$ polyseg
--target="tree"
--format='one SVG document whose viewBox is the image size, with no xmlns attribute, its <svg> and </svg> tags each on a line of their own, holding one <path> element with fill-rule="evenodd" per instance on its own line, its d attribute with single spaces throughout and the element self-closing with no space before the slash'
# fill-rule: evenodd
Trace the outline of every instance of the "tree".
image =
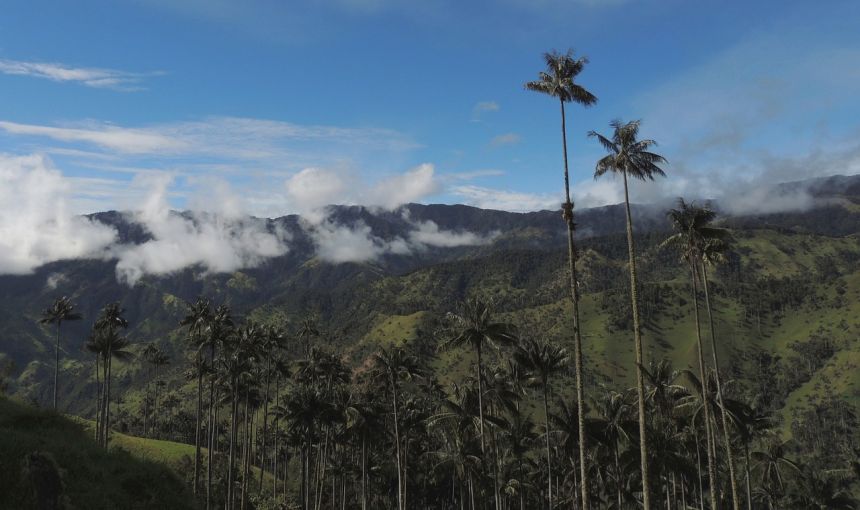
<svg viewBox="0 0 860 510">
<path fill-rule="evenodd" d="M 609 125 L 615 130 L 611 139 L 592 131 L 588 132 L 590 137 L 595 137 L 609 154 L 598 161 L 595 170 L 595 179 L 609 172 L 622 175 L 624 185 L 627 239 L 629 262 L 631 304 L 633 321 L 638 405 L 640 456 L 644 510 L 650 510 L 651 506 L 650 482 L 648 474 L 648 450 L 644 379 L 644 362 L 639 313 L 635 250 L 628 184 L 628 177 L 644 180 L 653 180 L 655 176 L 665 176 L 664 171 L 657 165 L 666 161 L 663 157 L 648 150 L 656 143 L 652 140 L 637 140 L 640 125 L 640 121 L 623 122 L 615 119 Z"/>
<path fill-rule="evenodd" d="M 514 358 L 523 368 L 531 374 L 531 383 L 542 388 L 546 431 L 545 435 L 546 447 L 548 499 L 548 508 L 553 508 L 552 491 L 552 472 L 550 438 L 550 416 L 548 402 L 548 396 L 550 389 L 549 380 L 550 376 L 562 371 L 568 363 L 568 356 L 566 350 L 547 342 L 539 342 L 533 339 L 524 339 L 514 353 Z"/>
<path fill-rule="evenodd" d="M 210 337 L 206 335 L 212 316 L 210 301 L 200 296 L 194 304 L 188 304 L 188 314 L 180 321 L 179 326 L 188 328 L 188 341 L 195 350 L 195 355 L 197 370 L 197 393 L 195 439 L 195 453 L 193 487 L 193 494 L 198 494 L 201 463 L 201 428 L 203 375 L 206 368 L 202 360 L 201 351 L 207 344 Z"/>
<path fill-rule="evenodd" d="M 155 387 L 155 391 L 153 403 L 153 407 L 155 416 L 159 417 L 159 412 L 158 408 L 159 400 L 158 396 L 159 392 L 158 388 L 162 382 L 158 377 L 158 368 L 170 364 L 170 359 L 167 354 L 156 345 L 154 344 L 150 344 L 144 349 L 143 354 L 144 360 L 148 363 L 153 366 L 154 372 L 153 382 Z M 158 433 L 158 424 L 156 421 L 156 436 Z"/>
<path fill-rule="evenodd" d="M 574 345 L 574 360 L 579 426 L 581 485 L 583 508 L 589 508 L 587 466 L 585 462 L 586 437 L 583 407 L 584 395 L 582 349 L 579 315 L 579 296 L 576 267 L 577 254 L 574 239 L 575 224 L 573 211 L 574 205 L 570 197 L 570 192 L 566 127 L 565 102 L 574 102 L 587 107 L 597 102 L 596 96 L 574 81 L 589 61 L 585 57 L 575 58 L 571 49 L 565 54 L 551 52 L 544 55 L 547 70 L 538 74 L 540 79 L 526 83 L 526 89 L 545 94 L 558 99 L 560 104 L 564 170 L 565 201 L 562 207 L 564 220 L 567 227 L 569 275 L 569 284 L 572 302 L 572 310 Z"/>
<path fill-rule="evenodd" d="M 710 414 L 711 406 L 704 401 L 709 396 L 707 369 L 704 359 L 699 311 L 698 288 L 698 265 L 704 244 L 704 234 L 702 229 L 713 219 L 714 213 L 687 203 L 682 199 L 678 199 L 678 209 L 670 209 L 667 214 L 674 233 L 661 244 L 662 247 L 674 247 L 679 252 L 681 260 L 687 264 L 689 270 L 694 313 L 699 380 L 703 386 L 701 397 L 703 401 L 704 419 L 706 437 L 709 490 L 711 508 L 717 508 L 716 490 L 717 486 L 715 458 L 710 446 L 715 440 L 715 432 Z M 734 510 L 739 510 L 736 489 L 736 482 L 732 480 Z M 729 436 L 725 433 L 726 448 L 730 455 L 731 450 Z M 730 472 L 734 472 L 733 466 L 730 462 Z"/>
<path fill-rule="evenodd" d="M 405 489 L 404 485 L 403 474 L 406 470 L 401 450 L 401 441 L 398 414 L 398 384 L 400 380 L 410 380 L 421 374 L 417 359 L 408 353 L 401 347 L 397 347 L 389 351 L 383 348 L 373 356 L 375 378 L 391 389 L 392 395 L 392 406 L 398 486 L 398 510 L 405 510 L 405 504 L 403 500 Z"/>
<path fill-rule="evenodd" d="M 104 359 L 105 380 L 104 397 L 102 403 L 104 407 L 101 443 L 106 449 L 108 441 L 110 418 L 110 404 L 112 361 L 114 357 L 121 359 L 121 356 L 115 356 L 112 352 L 115 347 L 124 348 L 128 343 L 127 339 L 119 336 L 116 330 L 128 328 L 129 324 L 123 315 L 125 311 L 118 302 L 108 304 L 104 307 L 95 323 L 95 327 L 106 343 L 106 351 Z"/>
<path fill-rule="evenodd" d="M 207 334 L 207 343 L 210 353 L 209 361 L 211 370 L 209 385 L 208 416 L 209 430 L 207 464 L 207 485 L 206 504 L 207 510 L 211 509 L 212 502 L 213 460 L 216 448 L 217 413 L 216 398 L 216 382 L 219 376 L 216 364 L 216 355 L 219 346 L 223 346 L 234 333 L 234 321 L 229 307 L 225 305 L 219 305 L 213 312 Z"/>
<path fill-rule="evenodd" d="M 510 323 L 492 322 L 492 312 L 490 304 L 476 297 L 465 300 L 459 314 L 450 313 L 448 316 L 452 330 L 442 344 L 443 349 L 466 345 L 472 348 L 476 355 L 476 376 L 478 388 L 479 436 L 482 455 L 486 455 L 484 432 L 483 383 L 483 371 L 482 354 L 485 346 L 496 348 L 500 345 L 512 345 L 516 343 L 515 327 Z M 486 464 L 486 458 L 482 459 Z"/>
<path fill-rule="evenodd" d="M 55 300 L 51 306 L 44 311 L 39 321 L 42 324 L 56 324 L 55 364 L 54 371 L 53 404 L 53 409 L 57 411 L 58 374 L 59 368 L 59 357 L 60 335 L 61 325 L 63 321 L 73 321 L 82 319 L 82 315 L 74 311 L 74 305 L 69 298 L 63 296 Z"/>
</svg>

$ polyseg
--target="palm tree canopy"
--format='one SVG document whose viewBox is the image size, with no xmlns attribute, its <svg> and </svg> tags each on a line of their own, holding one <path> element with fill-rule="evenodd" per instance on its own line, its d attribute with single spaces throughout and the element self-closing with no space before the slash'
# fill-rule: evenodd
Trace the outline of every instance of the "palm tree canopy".
<svg viewBox="0 0 860 510">
<path fill-rule="evenodd" d="M 573 50 L 569 50 L 563 54 L 556 51 L 545 53 L 546 70 L 539 73 L 539 79 L 525 83 L 526 89 L 546 94 L 557 98 L 563 102 L 575 102 L 585 106 L 589 106 L 597 102 L 596 96 L 574 81 L 577 76 L 588 62 L 587 58 L 583 57 L 575 58 Z"/>
<path fill-rule="evenodd" d="M 212 318 L 212 313 L 210 301 L 200 296 L 194 304 L 188 303 L 188 313 L 179 323 L 180 327 L 189 327 L 189 336 L 191 341 L 202 346 L 206 340 L 203 336 L 203 332 L 207 329 Z"/>
<path fill-rule="evenodd" d="M 43 324 L 59 323 L 63 321 L 70 321 L 82 319 L 81 314 L 74 311 L 75 306 L 68 297 L 63 296 L 55 300 L 49 308 L 45 309 L 39 322 Z"/>
<path fill-rule="evenodd" d="M 502 345 L 512 345 L 516 343 L 516 327 L 512 324 L 492 321 L 492 309 L 490 304 L 478 298 L 474 297 L 466 300 L 460 314 L 449 313 L 448 317 L 452 324 L 453 334 L 443 341 L 442 347 L 447 348 L 465 345 L 477 349 L 486 344 L 495 347 Z"/>
<path fill-rule="evenodd" d="M 594 175 L 596 179 L 608 172 L 621 173 L 642 180 L 653 180 L 655 176 L 665 176 L 665 172 L 657 165 L 666 162 L 665 158 L 648 150 L 657 143 L 651 139 L 637 140 L 641 121 L 637 120 L 625 123 L 617 119 L 609 123 L 614 131 L 610 139 L 594 131 L 589 132 L 587 136 L 597 138 L 608 154 L 597 162 Z"/>
<path fill-rule="evenodd" d="M 538 341 L 530 338 L 523 340 L 514 352 L 514 358 L 531 376 L 531 384 L 545 384 L 551 374 L 561 372 L 567 366 L 569 359 L 566 349 L 545 341 Z"/>
<path fill-rule="evenodd" d="M 115 302 L 105 306 L 96 322 L 96 328 L 101 329 L 106 329 L 127 328 L 129 324 L 127 320 L 123 316 L 125 309 L 121 307 L 119 303 Z"/>
<path fill-rule="evenodd" d="M 689 261 L 701 259 L 710 263 L 715 263 L 724 259 L 729 246 L 730 234 L 728 230 L 711 226 L 716 217 L 716 211 L 687 202 L 682 198 L 678 198 L 677 208 L 671 209 L 666 213 L 675 233 L 662 242 L 660 247 L 676 247 L 680 253 L 682 260 Z"/>
</svg>

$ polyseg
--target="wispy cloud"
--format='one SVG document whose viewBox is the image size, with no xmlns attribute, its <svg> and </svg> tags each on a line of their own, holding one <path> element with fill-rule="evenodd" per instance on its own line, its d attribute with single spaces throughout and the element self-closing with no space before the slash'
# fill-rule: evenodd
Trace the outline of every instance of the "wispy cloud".
<svg viewBox="0 0 860 510">
<path fill-rule="evenodd" d="M 471 116 L 471 120 L 474 122 L 479 122 L 483 116 L 489 113 L 496 112 L 500 110 L 500 106 L 497 102 L 493 101 L 482 101 L 475 104 L 472 109 Z"/>
<path fill-rule="evenodd" d="M 119 70 L 100 68 L 75 67 L 59 63 L 25 61 L 6 59 L 0 59 L 0 73 L 14 75 L 34 77 L 59 82 L 68 82 L 77 83 L 88 87 L 109 89 L 121 91 L 134 91 L 143 90 L 142 83 L 145 78 L 162 74 L 162 72 L 144 73 L 133 73 Z"/>
<path fill-rule="evenodd" d="M 518 144 L 522 138 L 519 134 L 515 133 L 507 133 L 493 137 L 490 143 L 491 146 L 496 147 L 514 145 Z"/>
<path fill-rule="evenodd" d="M 456 196 L 460 197 L 466 204 L 481 208 L 520 212 L 542 210 L 551 210 L 559 208 L 561 200 L 556 194 L 533 193 L 527 193 L 508 190 L 502 190 L 470 185 L 454 186 L 450 191 Z"/>
</svg>

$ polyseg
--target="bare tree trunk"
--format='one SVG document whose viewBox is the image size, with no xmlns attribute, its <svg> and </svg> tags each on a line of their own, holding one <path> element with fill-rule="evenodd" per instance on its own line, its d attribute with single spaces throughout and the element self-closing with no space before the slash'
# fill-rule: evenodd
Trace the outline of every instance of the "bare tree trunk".
<svg viewBox="0 0 860 510">
<path fill-rule="evenodd" d="M 57 324 L 56 333 L 55 356 L 54 384 L 53 391 L 53 410 L 56 411 L 57 409 L 57 398 L 58 382 L 59 360 L 60 332 L 60 326 L 62 321 L 58 319 Z"/>
<path fill-rule="evenodd" d="M 548 509 L 553 509 L 552 498 L 552 491 L 553 487 L 552 480 L 551 450 L 550 441 L 550 430 L 548 408 L 547 385 L 547 381 L 543 380 L 543 399 L 545 415 L 545 429 L 547 464 L 547 478 L 548 490 L 547 494 L 548 498 Z"/>
<path fill-rule="evenodd" d="M 724 433 L 724 445 L 726 452 L 731 485 L 733 510 L 740 510 L 739 490 L 737 484 L 734 456 L 732 451 L 726 410 L 724 404 L 720 370 L 716 341 L 715 327 L 709 293 L 709 287 L 706 269 L 704 263 L 700 263 L 701 274 L 710 328 L 712 344 L 712 351 L 716 382 L 717 396 L 720 408 L 721 420 Z"/>
<path fill-rule="evenodd" d="M 695 268 L 695 264 L 691 259 L 690 264 L 694 313 L 696 327 L 698 363 L 701 382 L 701 398 L 703 409 L 705 426 L 707 449 L 707 458 L 709 485 L 709 496 L 712 509 L 717 509 L 716 490 L 716 472 L 713 453 L 711 447 L 713 434 L 710 411 L 710 406 L 708 400 L 709 393 L 708 376 L 706 369 L 704 360 L 700 327 L 700 323 L 698 301 L 697 274 Z"/>
<path fill-rule="evenodd" d="M 581 485 L 582 509 L 587 510 L 589 507 L 589 494 L 586 459 L 587 437 L 585 432 L 583 366 L 581 333 L 579 322 L 579 298 L 576 266 L 577 254 L 574 239 L 575 225 L 573 215 L 574 205 L 570 198 L 570 191 L 566 134 L 566 119 L 564 102 L 560 100 L 561 110 L 565 191 L 566 200 L 563 206 L 563 216 L 567 226 L 568 242 L 569 281 L 572 304 L 572 311 L 574 342 L 574 354 L 575 376 L 578 417 L 578 436 L 580 448 L 579 462 Z"/>
<path fill-rule="evenodd" d="M 391 379 L 393 398 L 393 409 L 395 440 L 395 446 L 398 490 L 397 497 L 398 510 L 405 510 L 402 499 L 403 482 L 402 479 L 402 464 L 399 432 L 398 415 L 397 390 L 395 376 L 392 373 Z"/>
<path fill-rule="evenodd" d="M 263 434 L 261 443 L 263 447 L 260 451 L 260 466 L 259 489 L 261 495 L 263 492 L 263 482 L 265 471 L 266 445 L 268 418 L 269 385 L 270 381 L 270 356 L 267 356 L 266 368 L 265 391 L 264 399 L 263 403 L 264 407 L 263 412 L 263 429 L 262 434 Z"/>
<path fill-rule="evenodd" d="M 203 368 L 199 351 L 197 355 L 198 366 L 197 389 L 196 425 L 195 432 L 195 458 L 194 469 L 193 492 L 194 496 L 198 495 L 201 465 L 201 431 L 202 409 L 202 386 Z"/>
<path fill-rule="evenodd" d="M 626 172 L 623 172 L 628 249 L 631 286 L 631 299 L 635 349 L 638 407 L 640 456 L 643 496 L 643 510 L 650 510 L 651 500 L 648 457 L 647 434 L 645 400 L 644 366 L 643 347 L 641 335 L 638 301 L 638 295 L 632 219 L 630 209 L 629 192 Z"/>
</svg>

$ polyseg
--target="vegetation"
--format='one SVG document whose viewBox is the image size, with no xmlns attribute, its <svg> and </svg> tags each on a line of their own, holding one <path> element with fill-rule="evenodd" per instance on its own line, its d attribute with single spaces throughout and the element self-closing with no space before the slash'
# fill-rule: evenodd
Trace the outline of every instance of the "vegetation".
<svg viewBox="0 0 860 510">
<path fill-rule="evenodd" d="M 650 180 L 663 175 L 663 157 L 653 152 L 654 141 L 639 139 L 640 122 L 612 121 L 612 136 L 590 132 L 608 153 L 596 163 L 595 175 L 620 174 L 626 191 L 620 231 L 580 241 L 570 196 L 565 103 L 593 104 L 597 98 L 574 81 L 588 60 L 554 52 L 545 55 L 546 71 L 525 87 L 560 100 L 565 189 L 566 265 L 556 243 L 541 251 L 520 246 L 527 228 L 504 250 L 380 278 L 375 268 L 316 269 L 326 293 L 302 293 L 312 274 L 268 295 L 258 307 L 237 305 L 229 297 L 267 286 L 265 279 L 235 274 L 184 305 L 177 296 L 194 297 L 197 292 L 151 294 L 146 280 L 134 289 L 136 298 L 157 310 L 157 318 L 112 302 L 99 310 L 84 348 L 95 357 L 78 368 L 94 380 L 80 385 L 92 398 L 92 426 L 0 399 L 0 506 L 16 508 L 302 508 L 560 509 L 617 508 L 857 508 L 860 442 L 856 404 L 860 403 L 858 324 L 845 320 L 860 315 L 857 238 L 822 239 L 795 232 L 722 228 L 713 210 L 680 200 L 660 228 L 635 228 L 627 178 Z M 60 323 L 81 318 L 67 298 L 59 298 L 37 321 L 56 325 L 53 401 L 56 409 L 60 367 Z M 142 337 L 166 316 L 173 326 L 171 335 Z M 176 473 L 188 471 L 187 490 Z M 173 465 L 172 472 L 142 457 Z M 63 377 L 69 386 L 84 378 Z M 703 335 L 702 303 L 708 318 Z"/>
</svg>

